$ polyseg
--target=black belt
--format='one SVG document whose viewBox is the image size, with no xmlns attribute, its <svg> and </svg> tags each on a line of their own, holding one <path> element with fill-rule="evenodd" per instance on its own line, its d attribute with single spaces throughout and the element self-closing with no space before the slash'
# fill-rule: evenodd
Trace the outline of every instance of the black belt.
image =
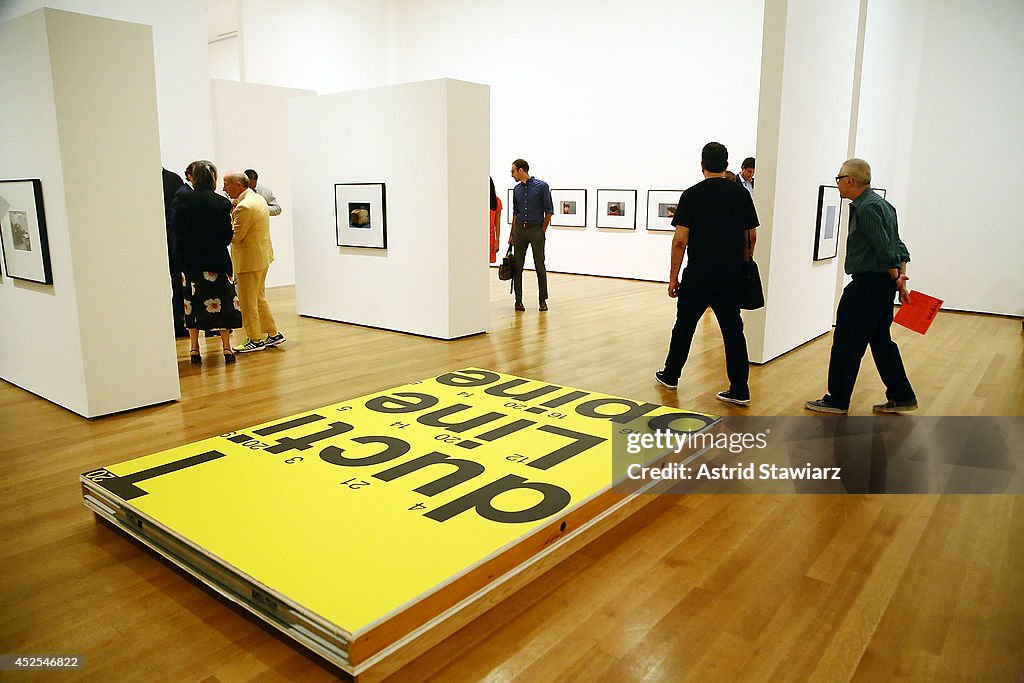
<svg viewBox="0 0 1024 683">
<path fill-rule="evenodd" d="M 544 224 L 541 222 L 525 222 L 525 221 L 520 224 L 524 226 L 525 227 L 536 227 L 541 226 Z"/>
</svg>

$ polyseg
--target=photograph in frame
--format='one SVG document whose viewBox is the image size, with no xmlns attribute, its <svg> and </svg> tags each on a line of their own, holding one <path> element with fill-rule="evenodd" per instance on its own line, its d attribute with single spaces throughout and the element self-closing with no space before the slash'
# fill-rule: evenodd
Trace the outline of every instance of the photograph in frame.
<svg viewBox="0 0 1024 683">
<path fill-rule="evenodd" d="M 675 227 L 671 224 L 681 195 L 683 190 L 648 190 L 647 197 L 647 220 L 646 227 L 647 231 L 664 232 L 675 232 Z"/>
<path fill-rule="evenodd" d="M 838 248 L 842 200 L 837 186 L 820 185 L 818 194 L 817 216 L 815 234 L 814 257 L 815 261 L 831 259 L 836 257 Z"/>
<path fill-rule="evenodd" d="M 2 252 L 3 270 L 8 277 L 49 285 L 53 283 L 41 181 L 37 179 L 0 180 L 0 252 Z"/>
<path fill-rule="evenodd" d="M 608 189 L 597 189 L 597 216 L 596 226 L 599 228 L 625 230 L 636 230 L 636 190 Z"/>
<path fill-rule="evenodd" d="M 386 212 L 386 195 L 384 183 L 339 183 L 335 185 L 336 246 L 381 249 L 387 249 Z"/>
<path fill-rule="evenodd" d="M 552 189 L 551 193 L 554 212 L 550 224 L 555 227 L 566 227 L 585 228 L 587 224 L 587 191 L 583 189 Z"/>
</svg>

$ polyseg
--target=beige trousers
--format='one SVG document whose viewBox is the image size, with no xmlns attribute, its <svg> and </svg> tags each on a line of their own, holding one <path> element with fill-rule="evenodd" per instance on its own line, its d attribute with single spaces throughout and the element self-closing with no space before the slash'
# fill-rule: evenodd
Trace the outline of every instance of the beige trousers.
<svg viewBox="0 0 1024 683">
<path fill-rule="evenodd" d="M 243 326 L 249 340 L 260 341 L 264 339 L 265 334 L 274 334 L 278 332 L 275 321 L 265 298 L 265 282 L 268 268 L 257 271 L 244 272 L 236 274 L 237 291 L 241 308 Z"/>
</svg>

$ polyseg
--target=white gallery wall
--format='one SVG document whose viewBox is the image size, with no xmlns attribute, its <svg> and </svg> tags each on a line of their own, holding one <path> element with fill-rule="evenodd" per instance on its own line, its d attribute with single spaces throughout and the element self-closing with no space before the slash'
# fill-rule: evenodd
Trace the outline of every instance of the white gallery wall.
<svg viewBox="0 0 1024 683">
<path fill-rule="evenodd" d="M 205 13 L 203 0 L 177 0 L 170 2 L 127 0 L 4 0 L 0 5 L 0 21 L 11 19 L 44 6 L 74 12 L 152 26 L 152 54 L 156 72 L 160 146 L 160 159 L 165 167 L 181 175 L 186 164 L 193 160 L 213 156 L 213 138 L 210 113 L 209 73 L 205 32 Z M 97 102 L 96 106 L 115 106 L 111 103 Z M 159 176 L 158 169 L 154 168 L 154 178 Z"/>
<path fill-rule="evenodd" d="M 308 0 L 287 6 L 268 0 L 242 3 L 243 47 L 248 81 L 328 91 L 449 76 L 492 85 L 491 171 L 504 201 L 510 161 L 520 156 L 530 161 L 536 175 L 554 186 L 590 189 L 587 230 L 553 228 L 549 233 L 549 267 L 555 270 L 655 279 L 666 278 L 668 234 L 644 234 L 645 189 L 681 189 L 699 180 L 698 153 L 702 143 L 716 138 L 730 147 L 732 167 L 755 149 L 764 1 L 715 4 L 653 0 L 628 7 L 605 0 L 507 4 L 454 0 L 327 3 Z M 1014 78 L 1024 37 L 1017 0 L 968 5 L 950 0 L 908 0 L 898 3 L 869 0 L 855 150 L 873 162 L 877 183 L 890 191 L 913 255 L 912 285 L 944 297 L 949 307 L 1020 314 L 1022 299 L 1014 265 L 1021 231 L 1013 229 L 1011 172 L 974 172 L 967 147 L 980 137 L 1000 160 L 1016 158 L 1022 139 L 1011 121 L 1022 93 Z M 597 188 L 638 189 L 638 234 L 598 230 L 594 226 Z M 993 177 L 1007 186 L 992 202 L 955 202 L 960 193 L 945 191 L 951 183 L 928 184 L 922 163 L 951 169 L 957 186 L 979 192 Z M 796 31 L 829 34 L 831 21 L 820 16 Z M 950 238 L 965 222 L 983 233 L 977 242 Z M 544 16 L 523 33 L 513 30 L 525 16 Z M 917 230 L 944 236 L 925 243 L 916 239 Z M 984 269 L 989 284 L 979 284 L 978 269 Z M 950 262 L 960 264 L 948 283 Z M 791 257 L 804 259 L 802 246 Z"/>
<path fill-rule="evenodd" d="M 671 233 L 650 233 L 645 230 L 647 189 L 684 189 L 700 180 L 700 150 L 707 141 L 718 140 L 730 149 L 730 167 L 737 170 L 742 159 L 755 153 L 763 2 L 756 0 L 716 3 L 651 0 L 640 3 L 523 0 L 515 3 L 484 3 L 471 0 L 438 0 L 431 2 L 400 1 L 395 4 L 393 38 L 393 75 L 399 82 L 450 76 L 492 85 L 491 173 L 503 203 L 512 184 L 510 163 L 521 156 L 531 164 L 531 173 L 556 188 L 588 188 L 588 226 L 585 230 L 550 227 L 547 238 L 547 265 L 550 270 L 667 281 Z M 598 230 L 595 226 L 596 189 L 634 189 L 638 191 L 637 231 Z M 502 234 L 507 236 L 508 226 L 503 219 Z"/>
<path fill-rule="evenodd" d="M 872 0 L 868 5 L 864 76 L 856 152 L 871 163 L 876 185 L 889 189 L 887 197 L 898 210 L 901 233 L 911 253 L 910 286 L 944 300 L 947 308 L 1024 316 L 1024 219 L 1020 218 L 1019 160 L 1024 158 L 1024 129 L 1020 121 L 1024 98 L 1021 74 L 1024 61 L 1024 4 L 1018 0 L 992 0 L 977 4 L 948 0 L 919 0 L 895 4 Z"/>
<path fill-rule="evenodd" d="M 757 167 L 754 199 L 760 221 L 755 259 L 760 266 L 767 307 L 745 314 L 750 359 L 755 362 L 764 363 L 830 330 L 835 306 L 835 285 L 840 258 L 813 261 L 819 185 L 832 185 L 839 166 L 848 156 L 858 37 L 859 4 L 840 0 L 781 0 L 766 4 L 764 27 L 765 58 L 762 65 L 760 112 L 758 124 Z M 820 30 L 808 31 L 808 25 Z"/>
<path fill-rule="evenodd" d="M 486 225 L 489 207 L 486 196 L 489 129 L 488 87 L 444 78 L 438 80 L 290 100 L 289 144 L 293 187 L 297 310 L 298 314 L 448 339 L 486 331 L 488 322 L 487 232 L 478 226 Z M 387 249 L 341 247 L 337 245 L 335 183 L 385 183 Z"/>
<path fill-rule="evenodd" d="M 241 73 L 245 82 L 313 90 L 327 93 L 386 85 L 387 80 L 387 1 L 380 0 L 245 0 L 240 3 Z"/>
<path fill-rule="evenodd" d="M 295 283 L 293 224 L 294 205 L 288 155 L 288 100 L 294 97 L 316 95 L 313 91 L 283 88 L 232 81 L 212 80 L 213 120 L 215 135 L 215 161 L 222 176 L 233 170 L 255 169 L 259 175 L 258 184 L 271 188 L 282 207 L 282 214 L 270 218 L 271 236 L 276 259 L 268 271 L 267 286 L 291 285 Z"/>
<path fill-rule="evenodd" d="M 9 340 L 0 346 L 0 377 L 84 416 L 93 417 L 179 398 L 160 183 L 155 175 L 125 171 L 160 166 L 151 28 L 44 8 L 0 25 L 0 132 L 0 178 L 40 178 L 42 185 L 54 284 L 46 286 L 5 277 L 0 284 L 0 317 Z M 159 230 L 141 230 L 141 226 L 156 225 Z"/>
</svg>

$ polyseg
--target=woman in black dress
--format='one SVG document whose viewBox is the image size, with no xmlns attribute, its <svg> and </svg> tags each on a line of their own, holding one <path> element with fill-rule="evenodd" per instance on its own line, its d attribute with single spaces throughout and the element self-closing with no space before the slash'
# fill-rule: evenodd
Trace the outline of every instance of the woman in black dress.
<svg viewBox="0 0 1024 683">
<path fill-rule="evenodd" d="M 183 270 L 185 322 L 191 342 L 190 360 L 194 365 L 202 362 L 199 344 L 199 330 L 220 331 L 225 362 L 232 363 L 236 359 L 231 349 L 230 331 L 241 327 L 241 313 L 233 281 L 233 272 L 228 247 L 232 239 L 231 206 L 230 200 L 214 192 L 217 181 L 217 169 L 210 161 L 196 161 L 193 171 L 194 192 L 180 194 L 175 198 L 174 223 L 179 262 Z"/>
</svg>

